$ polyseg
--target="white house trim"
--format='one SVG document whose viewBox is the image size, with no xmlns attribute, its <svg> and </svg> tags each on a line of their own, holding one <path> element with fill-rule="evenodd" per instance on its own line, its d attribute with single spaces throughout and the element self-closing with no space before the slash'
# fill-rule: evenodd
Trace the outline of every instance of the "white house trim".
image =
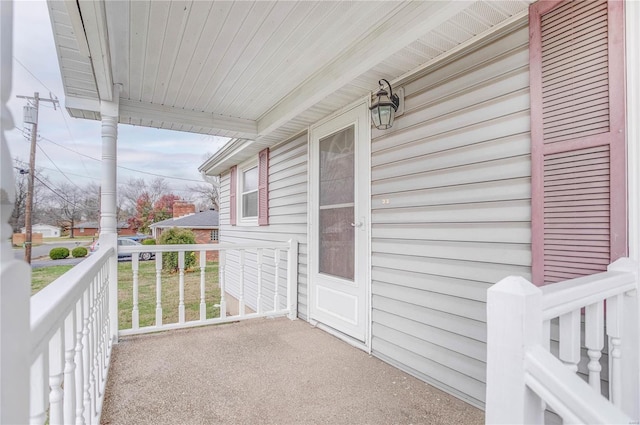
<svg viewBox="0 0 640 425">
<path fill-rule="evenodd" d="M 638 25 L 640 21 L 640 3 L 636 1 L 625 2 L 625 9 L 626 21 L 625 25 L 626 35 L 626 58 L 627 68 L 626 72 L 627 84 L 627 117 L 628 175 L 629 252 L 629 256 L 637 262 L 640 260 L 640 128 L 637 118 L 640 114 L 640 29 Z"/>
<path fill-rule="evenodd" d="M 93 66 L 99 95 L 101 100 L 112 101 L 114 98 L 113 86 L 114 82 L 112 76 L 110 55 L 108 43 L 109 39 L 107 32 L 106 15 L 104 8 L 104 2 L 91 2 L 79 2 L 78 6 L 81 10 L 81 18 L 83 25 L 83 31 L 86 35 L 89 50 Z"/>
</svg>

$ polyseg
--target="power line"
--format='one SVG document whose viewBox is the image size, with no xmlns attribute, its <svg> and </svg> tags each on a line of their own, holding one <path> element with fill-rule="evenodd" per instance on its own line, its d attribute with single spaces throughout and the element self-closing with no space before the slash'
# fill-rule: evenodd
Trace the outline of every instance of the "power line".
<svg viewBox="0 0 640 425">
<path fill-rule="evenodd" d="M 47 86 L 37 77 L 15 56 L 13 56 L 13 59 L 21 66 L 36 80 L 45 88 L 50 92 L 50 94 L 54 92 Z M 55 96 L 56 98 L 58 97 L 56 96 Z"/>
<path fill-rule="evenodd" d="M 74 182 L 59 168 L 42 147 L 41 145 L 37 145 L 37 146 L 44 155 L 48 158 L 51 163 L 68 181 L 77 188 L 82 189 Z"/>
<path fill-rule="evenodd" d="M 177 180 L 199 183 L 203 183 L 203 180 L 198 180 L 176 177 L 168 176 L 155 173 L 148 172 L 127 167 L 120 165 L 116 167 L 123 169 L 143 174 L 170 179 Z M 76 151 L 42 136 L 41 139 L 47 141 L 76 154 L 96 161 L 101 162 L 101 160 L 97 158 Z"/>
</svg>

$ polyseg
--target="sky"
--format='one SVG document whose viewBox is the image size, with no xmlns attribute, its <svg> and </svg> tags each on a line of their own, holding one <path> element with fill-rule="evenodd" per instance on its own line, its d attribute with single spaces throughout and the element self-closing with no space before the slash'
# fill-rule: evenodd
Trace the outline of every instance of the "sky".
<svg viewBox="0 0 640 425">
<path fill-rule="evenodd" d="M 28 168 L 30 142 L 24 134 L 24 128 L 30 129 L 31 125 L 23 123 L 23 108 L 28 102 L 15 96 L 33 96 L 36 91 L 41 98 L 57 97 L 61 106 L 54 110 L 50 102 L 40 102 L 36 156 L 36 168 L 41 169 L 54 186 L 62 182 L 71 183 L 82 186 L 89 182 L 100 183 L 101 123 L 97 121 L 71 118 L 64 107 L 64 92 L 46 2 L 41 0 L 15 0 L 14 4 L 13 87 L 9 105 L 16 128 L 6 134 L 11 156 L 25 162 L 24 167 Z M 218 137 L 118 124 L 118 166 L 118 184 L 123 185 L 130 178 L 154 179 L 156 175 L 164 177 L 174 194 L 185 198 L 187 186 L 204 182 L 196 168 L 205 161 L 207 156 L 218 150 L 228 140 Z"/>
</svg>

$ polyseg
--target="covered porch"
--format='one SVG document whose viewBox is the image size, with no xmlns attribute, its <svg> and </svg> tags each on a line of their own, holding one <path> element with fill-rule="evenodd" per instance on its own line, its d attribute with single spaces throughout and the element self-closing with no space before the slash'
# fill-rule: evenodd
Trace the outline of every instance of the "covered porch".
<svg viewBox="0 0 640 425">
<path fill-rule="evenodd" d="M 162 323 L 163 280 L 157 275 L 154 335 L 137 335 L 147 332 L 138 321 L 136 259 L 133 263 L 132 329 L 119 329 L 116 228 L 117 132 L 119 123 L 147 126 L 235 138 L 220 154 L 214 171 L 218 173 L 307 131 L 309 127 L 360 99 L 369 102 L 380 78 L 390 79 L 393 86 L 405 86 L 526 23 L 529 1 L 495 2 L 360 2 L 49 2 L 70 115 L 102 122 L 102 187 L 101 250 L 62 278 L 45 295 L 29 300 L 29 267 L 9 257 L 3 242 L 0 310 L 2 378 L 0 422 L 7 423 L 305 423 L 482 423 L 484 413 L 415 379 L 387 364 L 301 321 L 297 298 L 307 294 L 304 262 L 313 250 L 289 240 L 291 232 L 271 232 L 281 239 L 280 245 L 218 245 L 201 249 L 236 250 L 239 317 L 227 317 L 224 299 L 217 303 L 219 318 L 209 319 L 204 294 L 199 321 L 185 320 L 182 293 L 170 302 L 180 308 L 178 324 Z M 454 347 L 471 340 L 476 370 L 466 354 L 454 357 L 453 373 L 463 370 L 475 387 L 487 387 L 487 422 L 542 422 L 545 407 L 553 408 L 571 422 L 582 410 L 596 417 L 608 405 L 605 417 L 636 421 L 640 378 L 637 363 L 639 349 L 637 303 L 640 210 L 637 195 L 640 182 L 637 122 L 628 120 L 629 264 L 622 270 L 614 269 L 588 280 L 563 282 L 560 296 L 551 289 L 539 294 L 517 277 L 499 286 L 534 313 L 525 316 L 507 296 L 497 295 L 487 311 L 508 315 L 478 314 L 472 338 L 446 340 Z M 5 177 L 10 154 L 2 142 L 2 240 L 7 239 L 6 218 L 12 210 L 12 180 Z M 245 274 L 261 282 L 266 274 L 279 285 L 252 289 L 252 297 L 265 300 L 265 311 L 244 311 Z M 427 329 L 406 320 L 402 342 L 429 358 L 429 351 L 414 337 Z M 10 2 L 3 2 L 2 63 L 10 65 Z M 590 366 L 584 363 L 581 312 L 588 307 L 594 330 L 588 334 Z M 156 261 L 166 251 L 181 251 L 180 276 L 184 275 L 184 252 L 200 248 L 156 246 Z M 605 370 L 612 370 L 611 404 L 603 398 Z M 640 15 L 640 7 L 627 1 L 627 24 Z M 629 42 L 629 69 L 639 69 L 638 53 Z M 630 117 L 638 110 L 637 85 L 626 108 Z M 622 348 L 610 357 L 605 356 L 605 340 Z M 303 219 L 290 226 L 306 236 L 307 224 Z M 518 210 L 528 220 L 530 206 L 525 198 Z M 2 108 L 6 103 L 7 76 L 3 73 Z M 14 125 L 3 110 L 3 132 Z M 219 288 L 224 295 L 224 266 L 221 262 Z M 525 320 L 536 331 L 528 334 L 518 320 Z M 208 285 L 201 256 L 202 290 Z M 492 263 L 497 255 L 489 250 L 483 262 Z M 435 330 L 436 346 L 448 335 Z M 586 373 L 592 389 L 574 372 Z M 291 213 L 279 211 L 272 225 Z M 486 290 L 473 302 L 484 303 Z M 262 262 L 262 250 L 267 250 L 269 262 Z M 511 324 L 520 334 L 504 328 L 502 324 Z M 255 261 L 250 273 L 244 260 Z M 628 39 L 638 41 L 637 28 Z M 526 81 L 520 97 L 528 97 Z M 417 125 L 407 117 L 406 129 Z M 583 297 L 587 283 L 593 292 Z"/>
<path fill-rule="evenodd" d="M 261 423 L 302 424 L 306 423 L 349 424 L 427 423 L 432 424 L 483 424 L 483 412 L 312 326 L 304 321 L 276 318 L 254 320 L 208 327 L 121 338 L 113 351 L 101 422 L 105 424 L 124 424 L 229 423 L 238 424 Z"/>
</svg>

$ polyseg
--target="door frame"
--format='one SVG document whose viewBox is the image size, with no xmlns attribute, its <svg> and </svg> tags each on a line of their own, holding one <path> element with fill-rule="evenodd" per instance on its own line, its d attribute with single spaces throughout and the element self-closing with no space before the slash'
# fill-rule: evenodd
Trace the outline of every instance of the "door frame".
<svg viewBox="0 0 640 425">
<path fill-rule="evenodd" d="M 369 109 L 371 99 L 367 96 L 337 111 L 317 122 L 308 128 L 307 147 L 307 171 L 308 175 L 307 184 L 308 199 L 307 204 L 307 233 L 308 247 L 307 318 L 310 323 L 360 349 L 371 352 L 371 328 L 372 308 L 371 275 L 371 162 L 371 121 Z M 364 127 L 363 132 L 365 141 L 358 141 L 367 150 L 361 155 L 367 159 L 355 165 L 361 169 L 356 174 L 356 179 L 360 174 L 365 181 L 356 184 L 364 190 L 363 197 L 367 201 L 360 206 L 359 216 L 364 217 L 364 229 L 366 233 L 363 244 L 366 251 L 365 263 L 363 267 L 364 275 L 359 280 L 365 285 L 364 304 L 364 311 L 365 339 L 363 343 L 312 318 L 311 307 L 314 300 L 314 293 L 315 287 L 312 272 L 317 265 L 317 248 L 312 246 L 317 240 L 317 236 L 313 235 L 314 228 L 313 223 L 314 216 L 313 211 L 314 206 L 317 202 L 317 190 L 312 190 L 312 183 L 316 183 L 317 179 L 312 176 L 312 166 L 315 156 L 312 147 L 312 134 L 315 129 L 343 115 L 355 111 L 360 114 L 359 121 Z"/>
</svg>

